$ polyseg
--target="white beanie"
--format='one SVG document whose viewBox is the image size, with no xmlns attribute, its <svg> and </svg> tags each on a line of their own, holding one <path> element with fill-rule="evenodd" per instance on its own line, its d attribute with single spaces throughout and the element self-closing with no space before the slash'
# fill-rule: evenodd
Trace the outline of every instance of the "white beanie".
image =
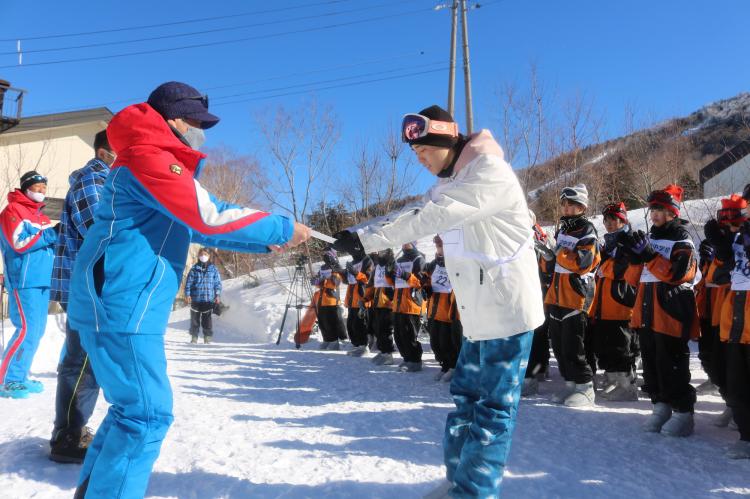
<svg viewBox="0 0 750 499">
<path fill-rule="evenodd" d="M 588 207 L 588 191 L 586 185 L 581 183 L 571 187 L 565 187 L 561 192 L 560 199 L 561 201 L 566 199 L 570 201 L 578 203 L 584 206 L 584 207 Z"/>
</svg>

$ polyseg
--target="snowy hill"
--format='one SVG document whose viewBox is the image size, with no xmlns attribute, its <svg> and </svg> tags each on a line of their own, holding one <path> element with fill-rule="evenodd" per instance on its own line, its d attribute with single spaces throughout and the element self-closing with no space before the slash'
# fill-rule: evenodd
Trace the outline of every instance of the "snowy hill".
<svg viewBox="0 0 750 499">
<path fill-rule="evenodd" d="M 148 497 L 201 499 L 220 498 L 419 498 L 437 485 L 443 476 L 441 442 L 445 418 L 452 405 L 447 384 L 431 379 L 438 368 L 425 344 L 427 369 L 417 374 L 398 373 L 394 367 L 380 366 L 336 352 L 318 352 L 316 339 L 298 351 L 289 340 L 294 324 L 290 324 L 279 347 L 274 343 L 283 312 L 290 269 L 260 272 L 261 286 L 246 289 L 243 278 L 226 282 L 224 298 L 231 308 L 215 321 L 215 345 L 189 345 L 187 308 L 173 312 L 166 338 L 170 374 L 175 396 L 175 422 L 167 436 L 149 486 Z M 700 395 L 696 410 L 696 435 L 678 440 L 640 432 L 640 425 L 650 412 L 650 402 L 612 403 L 599 400 L 596 408 L 577 410 L 550 404 L 546 398 L 562 384 L 555 371 L 550 382 L 541 383 L 541 395 L 522 401 L 504 487 L 505 497 L 618 498 L 671 496 L 685 498 L 750 496 L 750 462 L 732 462 L 723 457 L 725 447 L 737 440 L 737 432 L 712 426 L 710 421 L 724 406 L 717 396 Z M 45 456 L 53 418 L 56 364 L 64 336 L 53 315 L 31 371 L 45 383 L 46 391 L 27 400 L 0 399 L 0 496 L 10 498 L 71 498 L 80 466 L 52 464 Z M 715 209 L 716 200 L 687 202 L 687 212 L 698 228 Z M 694 353 L 691 362 L 694 385 L 706 380 Z M 107 407 L 100 398 L 91 426 L 96 428 Z M 629 214 L 637 229 L 641 227 L 642 211 Z M 431 257 L 435 249 L 427 239 L 419 247 Z M 5 322 L 6 340 L 12 327 Z"/>
</svg>

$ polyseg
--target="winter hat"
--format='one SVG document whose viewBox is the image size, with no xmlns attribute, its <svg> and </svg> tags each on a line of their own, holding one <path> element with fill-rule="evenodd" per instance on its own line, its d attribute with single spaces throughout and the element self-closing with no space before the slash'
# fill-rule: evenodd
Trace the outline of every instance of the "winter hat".
<svg viewBox="0 0 750 499">
<path fill-rule="evenodd" d="M 184 83 L 171 81 L 163 84 L 156 88 L 149 96 L 147 103 L 166 120 L 179 118 L 196 120 L 200 122 L 200 129 L 206 129 L 211 128 L 219 122 L 219 118 L 208 112 L 208 96 L 200 93 L 197 89 Z"/>
<path fill-rule="evenodd" d="M 581 183 L 571 187 L 566 187 L 561 191 L 560 200 L 566 200 L 580 204 L 585 207 L 588 207 L 588 191 L 586 185 Z"/>
<path fill-rule="evenodd" d="M 680 214 L 679 204 L 682 202 L 682 197 L 684 190 L 679 186 L 674 184 L 670 184 L 664 188 L 665 189 L 653 191 L 647 199 L 649 208 L 662 208 L 667 210 L 674 214 L 678 218 Z"/>
<path fill-rule="evenodd" d="M 605 218 L 608 216 L 614 217 L 620 219 L 624 223 L 628 223 L 627 212 L 625 204 L 622 202 L 617 203 L 613 203 L 606 205 L 602 213 Z"/>
<path fill-rule="evenodd" d="M 721 208 L 717 212 L 717 220 L 721 223 L 738 225 L 745 222 L 747 218 L 743 211 L 748 205 L 748 201 L 738 194 L 733 194 L 728 198 L 721 199 Z"/>
<path fill-rule="evenodd" d="M 405 140 L 411 145 L 426 145 L 447 148 L 453 148 L 458 143 L 459 138 L 456 126 L 456 134 L 434 133 L 429 133 L 423 137 L 411 140 Z M 417 114 L 425 117 L 433 121 L 456 124 L 451 114 L 436 104 L 422 110 Z M 406 116 L 402 127 L 405 126 L 409 115 Z"/>
<path fill-rule="evenodd" d="M 38 183 L 42 183 L 47 184 L 48 181 L 47 178 L 37 172 L 32 170 L 23 174 L 20 179 L 20 187 L 22 191 L 24 191 L 34 184 Z"/>
<path fill-rule="evenodd" d="M 337 261 L 337 251 L 331 247 L 329 247 L 323 254 L 324 261 Z"/>
</svg>

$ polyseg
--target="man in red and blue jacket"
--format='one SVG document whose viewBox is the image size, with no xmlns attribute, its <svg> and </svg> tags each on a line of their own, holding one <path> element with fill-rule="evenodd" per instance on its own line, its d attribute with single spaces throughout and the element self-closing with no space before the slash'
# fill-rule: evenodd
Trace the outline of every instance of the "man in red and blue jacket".
<svg viewBox="0 0 750 499">
<path fill-rule="evenodd" d="M 0 214 L 0 224 L 3 234 L 0 240 L 5 272 L 4 278 L 5 286 L 9 293 L 10 318 L 16 329 L 4 352 L 0 366 L 0 397 L 27 398 L 29 394 L 41 392 L 43 388 L 41 382 L 28 379 L 29 369 L 46 326 L 53 260 L 54 254 L 53 250 L 57 237 L 48 217 L 42 213 L 47 184 L 47 179 L 35 171 L 30 171 L 21 176 L 21 187 L 8 194 L 8 204 Z"/>
<path fill-rule="evenodd" d="M 184 83 L 168 82 L 153 90 L 147 102 L 129 106 L 113 117 L 107 129 L 108 140 L 117 156 L 103 189 L 100 207 L 79 251 L 71 280 L 68 311 L 71 327 L 77 330 L 107 400 L 112 404 L 87 452 L 75 498 L 143 497 L 163 440 L 172 421 L 172 394 L 166 370 L 164 335 L 172 303 L 180 285 L 190 242 L 236 251 L 263 252 L 294 246 L 310 238 L 310 229 L 285 217 L 218 201 L 197 182 L 205 155 L 197 151 L 203 141 L 203 130 L 212 127 L 220 120 L 208 112 L 208 98 Z"/>
</svg>

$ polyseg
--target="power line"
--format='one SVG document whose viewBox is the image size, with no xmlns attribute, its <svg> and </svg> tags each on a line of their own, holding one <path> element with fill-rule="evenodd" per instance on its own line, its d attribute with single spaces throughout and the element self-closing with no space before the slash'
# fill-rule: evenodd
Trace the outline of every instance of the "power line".
<svg viewBox="0 0 750 499">
<path fill-rule="evenodd" d="M 336 71 L 344 69 L 348 69 L 365 65 L 373 65 L 388 61 L 395 61 L 408 58 L 420 57 L 424 55 L 424 52 L 411 52 L 374 59 L 370 59 L 351 64 L 332 66 L 306 71 L 289 73 L 252 80 L 208 87 L 198 86 L 199 89 L 204 92 L 221 89 L 285 79 L 294 77 L 311 75 L 319 73 Z M 130 103 L 141 102 L 145 100 L 144 96 L 123 99 L 114 100 L 99 104 L 88 104 L 70 107 L 49 109 L 36 113 L 38 114 L 57 113 L 69 111 L 73 111 L 83 108 L 107 107 L 113 104 Z M 217 98 L 212 97 L 212 101 Z"/>
<path fill-rule="evenodd" d="M 11 38 L 0 39 L 0 42 L 14 42 L 18 40 L 24 41 L 82 36 L 136 30 L 179 25 L 203 22 L 254 15 L 258 15 L 281 12 L 317 6 L 347 2 L 352 0 L 330 0 L 279 8 L 262 10 L 218 16 L 191 19 L 166 23 L 114 28 L 93 31 L 34 36 L 30 37 L 25 37 L 19 36 Z"/>
<path fill-rule="evenodd" d="M 193 36 L 212 33 L 225 32 L 244 29 L 289 23 L 299 21 L 316 19 L 335 16 L 376 9 L 398 4 L 403 4 L 405 0 L 400 0 L 352 9 L 297 17 L 229 27 L 223 27 L 191 32 L 162 35 L 126 40 L 92 43 L 70 46 L 22 50 L 19 52 L 24 55 L 36 53 L 43 53 L 99 47 L 112 46 L 135 43 L 147 41 L 153 41 Z M 6 52 L 0 52 L 0 56 L 5 55 L 18 55 L 19 51 L 8 51 Z"/>
<path fill-rule="evenodd" d="M 97 60 L 101 60 L 158 53 L 171 52 L 196 48 L 202 48 L 248 41 L 273 38 L 294 34 L 307 33 L 383 20 L 433 10 L 432 8 L 422 8 L 409 11 L 362 19 L 309 28 L 281 32 L 257 36 L 237 38 L 235 39 L 180 46 L 168 48 L 147 50 L 116 54 L 40 62 L 18 65 L 8 65 L 0 66 L 0 69 L 4 69 L 15 68 L 20 69 L 26 67 L 61 64 Z"/>
</svg>

